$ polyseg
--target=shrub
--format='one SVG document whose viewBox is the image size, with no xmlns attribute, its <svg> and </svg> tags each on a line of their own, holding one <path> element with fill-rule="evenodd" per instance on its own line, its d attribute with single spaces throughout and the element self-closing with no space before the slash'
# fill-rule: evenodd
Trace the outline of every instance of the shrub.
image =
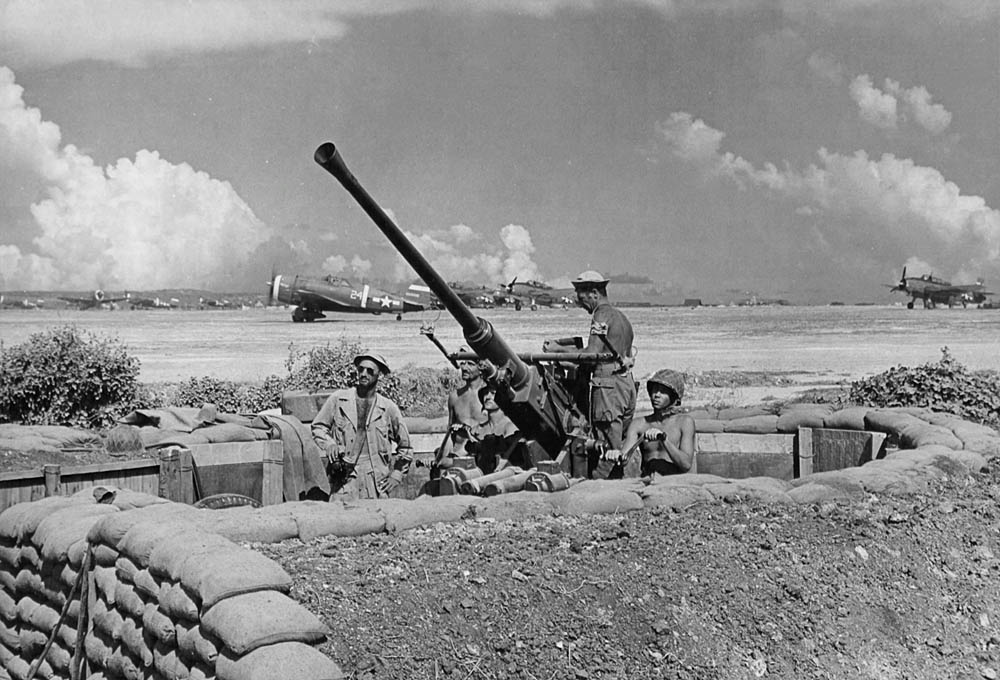
<svg viewBox="0 0 1000 680">
<path fill-rule="evenodd" d="M 260 382 L 237 382 L 209 377 L 192 378 L 177 384 L 171 403 L 176 406 L 200 407 L 206 404 L 214 404 L 221 412 L 232 413 L 256 413 L 278 407 L 280 403 L 280 395 L 284 388 L 285 380 L 272 374 Z"/>
<path fill-rule="evenodd" d="M 35 424 L 101 427 L 113 422 L 132 404 L 136 396 L 139 361 L 128 353 L 126 347 L 118 340 L 99 336 L 72 326 L 66 326 L 32 334 L 26 342 L 8 349 L 0 348 L 0 415 L 4 420 Z"/>
<path fill-rule="evenodd" d="M 1000 376 L 990 371 L 971 371 L 955 359 L 944 346 L 941 359 L 936 363 L 929 363 L 913 368 L 897 366 L 875 376 L 851 383 L 850 402 L 860 405 L 880 407 L 908 406 L 913 407 L 932 407 L 936 410 L 955 414 L 965 419 L 994 426 L 1000 425 Z"/>
</svg>

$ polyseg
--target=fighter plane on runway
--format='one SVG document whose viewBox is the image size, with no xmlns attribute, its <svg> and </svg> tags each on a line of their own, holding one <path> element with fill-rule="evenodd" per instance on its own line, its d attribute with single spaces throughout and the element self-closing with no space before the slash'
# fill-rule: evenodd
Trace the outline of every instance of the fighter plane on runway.
<svg viewBox="0 0 1000 680">
<path fill-rule="evenodd" d="M 40 298 L 33 300 L 26 297 L 19 299 L 10 299 L 4 295 L 0 295 L 0 307 L 7 309 L 38 309 L 44 304 L 44 300 Z"/>
<path fill-rule="evenodd" d="M 58 299 L 65 301 L 73 305 L 82 310 L 96 308 L 105 305 L 110 305 L 114 303 L 130 300 L 130 295 L 126 291 L 122 297 L 108 297 L 103 290 L 97 289 L 89 297 L 69 296 L 59 296 Z"/>
<path fill-rule="evenodd" d="M 986 291 L 982 278 L 974 284 L 953 285 L 949 282 L 929 274 L 913 277 L 906 277 L 905 265 L 899 282 L 895 284 L 887 284 L 892 292 L 902 292 L 912 297 L 907 304 L 907 309 L 913 309 L 916 300 L 921 299 L 925 308 L 933 308 L 938 304 L 947 304 L 951 308 L 960 303 L 964 308 L 969 304 L 982 304 L 991 293 Z"/>
<path fill-rule="evenodd" d="M 178 307 L 180 302 L 177 298 L 163 299 L 157 297 L 152 298 L 130 298 L 131 307 L 133 310 L 138 309 L 172 309 Z"/>
<path fill-rule="evenodd" d="M 403 296 L 395 296 L 365 284 L 356 286 L 346 279 L 330 275 L 319 277 L 310 277 L 299 275 L 284 275 L 273 273 L 269 283 L 267 305 L 281 304 L 296 305 L 292 315 L 293 322 L 309 322 L 325 317 L 325 312 L 369 313 L 373 314 L 394 313 L 399 320 L 404 312 L 422 311 L 429 305 L 430 291 L 426 286 L 412 284 Z"/>
</svg>

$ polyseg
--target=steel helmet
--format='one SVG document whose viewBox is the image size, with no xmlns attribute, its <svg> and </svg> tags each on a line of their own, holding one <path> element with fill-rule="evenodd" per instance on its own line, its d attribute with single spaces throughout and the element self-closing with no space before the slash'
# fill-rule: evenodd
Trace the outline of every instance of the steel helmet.
<svg viewBox="0 0 1000 680">
<path fill-rule="evenodd" d="M 609 279 L 603 276 L 600 272 L 593 270 L 588 270 L 581 273 L 571 282 L 574 287 L 592 287 L 609 283 Z"/>
<path fill-rule="evenodd" d="M 675 395 L 675 401 L 679 402 L 682 398 L 684 394 L 684 374 L 674 370 L 668 369 L 662 369 L 654 373 L 647 381 L 647 390 L 650 384 L 657 384 L 665 387 L 672 391 Z"/>
<path fill-rule="evenodd" d="M 374 353 L 363 353 L 354 357 L 353 362 L 355 366 L 358 366 L 362 360 L 368 360 L 373 362 L 381 368 L 382 373 L 387 374 L 391 373 L 388 363 L 382 355 Z"/>
</svg>

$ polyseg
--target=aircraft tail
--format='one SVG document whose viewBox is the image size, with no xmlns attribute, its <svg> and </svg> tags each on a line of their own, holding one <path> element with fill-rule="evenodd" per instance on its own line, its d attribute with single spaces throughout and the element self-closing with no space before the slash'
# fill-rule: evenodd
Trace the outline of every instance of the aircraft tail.
<svg viewBox="0 0 1000 680">
<path fill-rule="evenodd" d="M 431 292 L 429 287 L 422 284 L 411 284 L 403 296 L 404 308 L 404 312 L 419 311 L 430 308 L 431 304 Z"/>
</svg>

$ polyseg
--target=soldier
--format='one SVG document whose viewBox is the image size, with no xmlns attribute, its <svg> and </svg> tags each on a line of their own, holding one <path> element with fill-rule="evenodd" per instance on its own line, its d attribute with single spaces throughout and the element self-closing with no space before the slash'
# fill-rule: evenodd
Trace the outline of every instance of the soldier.
<svg viewBox="0 0 1000 680">
<path fill-rule="evenodd" d="M 647 382 L 647 389 L 654 410 L 652 414 L 633 420 L 628 430 L 623 446 L 624 451 L 628 452 L 637 444 L 641 448 L 642 476 L 653 474 L 668 475 L 688 472 L 692 468 L 695 445 L 695 423 L 691 416 L 677 412 L 684 394 L 684 374 L 668 369 L 662 369 L 654 374 Z M 609 451 L 607 457 L 611 460 L 621 459 L 621 451 Z"/>
<path fill-rule="evenodd" d="M 483 418 L 483 408 L 477 393 L 486 385 L 481 376 L 481 368 L 478 362 L 471 360 L 463 360 L 457 363 L 464 384 L 449 393 L 447 406 L 448 414 L 448 424 L 445 436 L 435 458 L 434 465 L 437 469 L 449 467 L 448 457 L 454 454 L 457 444 L 459 451 L 473 428 L 477 426 Z M 459 351 L 468 351 L 463 347 Z"/>
<path fill-rule="evenodd" d="M 400 484 L 413 462 L 408 430 L 394 401 L 376 392 L 381 375 L 391 372 L 386 361 L 380 354 L 364 353 L 353 358 L 358 375 L 355 387 L 337 390 L 327 400 L 313 421 L 311 427 L 313 439 L 330 460 L 331 478 L 331 500 L 388 497 Z"/>
<path fill-rule="evenodd" d="M 466 447 L 475 455 L 478 467 L 486 474 L 505 467 L 511 460 L 511 455 L 515 455 L 514 465 L 523 465 L 516 455 L 520 436 L 518 428 L 502 411 L 496 401 L 496 389 L 492 386 L 486 385 L 478 391 L 478 398 L 482 405 L 482 411 L 487 418 L 471 429 L 471 441 Z"/>
<path fill-rule="evenodd" d="M 577 297 L 578 304 L 592 314 L 589 339 L 581 349 L 578 337 L 544 341 L 543 352 L 615 353 L 616 359 L 594 365 L 590 378 L 586 411 L 589 415 L 593 436 L 608 449 L 620 450 L 627 430 L 634 414 L 637 394 L 636 385 L 631 373 L 633 358 L 633 330 L 630 322 L 622 312 L 610 304 L 607 295 L 608 280 L 598 272 L 590 270 L 582 273 L 572 281 Z M 595 452 L 587 463 L 587 476 L 607 477 L 609 473 L 603 466 L 598 470 L 599 456 Z M 611 476 L 620 476 L 622 470 L 610 471 Z"/>
</svg>

